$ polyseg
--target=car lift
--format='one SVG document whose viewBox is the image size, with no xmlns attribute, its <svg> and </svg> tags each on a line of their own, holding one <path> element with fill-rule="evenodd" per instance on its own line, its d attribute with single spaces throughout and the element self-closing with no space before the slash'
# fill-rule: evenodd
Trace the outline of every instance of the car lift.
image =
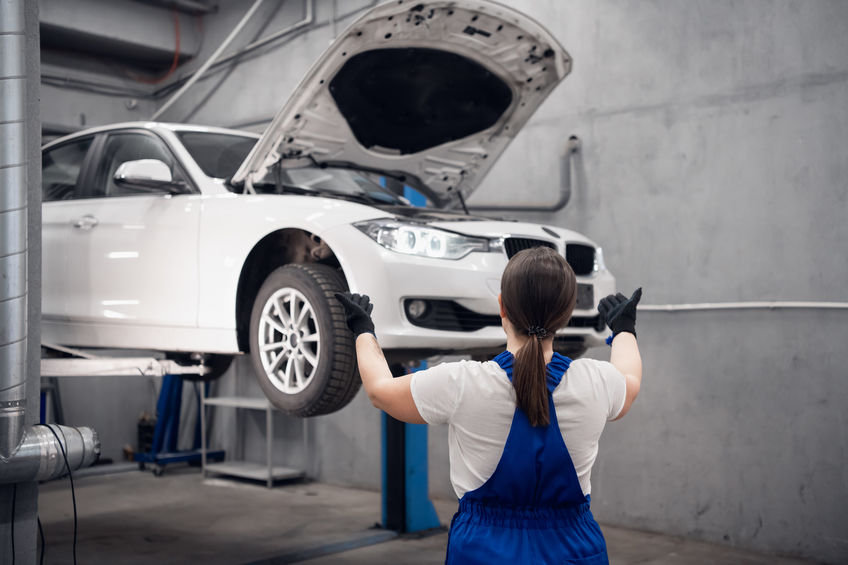
<svg viewBox="0 0 848 565">
<path fill-rule="evenodd" d="M 179 425 L 183 383 L 180 374 L 203 374 L 210 369 L 202 365 L 182 366 L 173 361 L 146 357 L 100 357 L 78 350 L 50 344 L 42 344 L 43 348 L 74 356 L 57 358 L 43 357 L 41 361 L 41 375 L 44 381 L 43 393 L 50 395 L 56 417 L 61 418 L 62 411 L 57 377 L 92 376 L 149 376 L 164 377 L 157 403 L 157 418 L 150 452 L 134 453 L 134 459 L 142 469 L 152 463 L 154 475 L 161 476 L 165 465 L 177 462 L 200 463 L 202 456 L 200 448 L 200 427 L 195 427 L 194 449 L 179 451 L 176 447 Z M 409 533 L 443 529 L 429 497 L 428 464 L 428 431 L 426 425 L 407 424 L 382 413 L 382 527 L 400 533 Z M 225 450 L 206 451 L 207 459 L 224 460 Z M 392 365 L 393 376 L 407 375 L 408 369 L 404 365 Z M 411 371 L 427 368 L 426 362 L 422 362 Z M 42 410 L 42 420 L 46 419 L 45 410 Z"/>
<path fill-rule="evenodd" d="M 198 465 L 201 461 L 200 440 L 200 401 L 198 393 L 198 420 L 195 427 L 194 446 L 191 450 L 178 450 L 177 446 L 182 398 L 183 381 L 178 375 L 189 374 L 202 375 L 209 371 L 208 367 L 201 365 L 184 366 L 173 361 L 148 357 L 100 357 L 78 350 L 52 344 L 43 343 L 42 348 L 76 356 L 72 357 L 41 357 L 41 376 L 48 379 L 44 391 L 52 396 L 55 414 L 61 418 L 62 410 L 58 394 L 58 377 L 89 376 L 151 376 L 164 377 L 157 402 L 157 416 L 151 449 L 147 452 L 135 453 L 134 458 L 142 469 L 148 464 L 153 464 L 154 475 L 161 476 L 164 466 L 170 463 L 185 462 Z M 222 460 L 225 454 L 224 450 L 206 451 L 207 459 Z M 202 386 L 208 387 L 209 383 L 201 383 Z M 47 415 L 42 413 L 42 420 Z"/>
<path fill-rule="evenodd" d="M 441 524 L 429 496 L 428 463 L 428 430 L 426 424 L 406 424 L 382 412 L 382 524 L 384 528 L 402 533 L 418 532 L 440 528 Z M 392 365 L 392 372 L 395 377 L 426 368 L 427 363 L 422 361 L 420 365 L 408 371 L 402 365 Z"/>
</svg>

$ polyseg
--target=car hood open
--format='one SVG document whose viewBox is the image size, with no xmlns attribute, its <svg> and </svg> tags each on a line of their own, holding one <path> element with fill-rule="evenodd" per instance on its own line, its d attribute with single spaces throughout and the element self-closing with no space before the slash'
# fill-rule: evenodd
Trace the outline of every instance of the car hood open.
<svg viewBox="0 0 848 565">
<path fill-rule="evenodd" d="M 389 173 L 424 192 L 441 206 L 471 194 L 515 135 L 552 90 L 571 70 L 571 57 L 539 23 L 513 9 L 487 0 L 437 0 L 413 2 L 402 0 L 375 6 L 347 28 L 315 63 L 232 178 L 233 184 L 253 186 L 278 162 L 285 168 L 314 164 L 348 164 Z"/>
</svg>

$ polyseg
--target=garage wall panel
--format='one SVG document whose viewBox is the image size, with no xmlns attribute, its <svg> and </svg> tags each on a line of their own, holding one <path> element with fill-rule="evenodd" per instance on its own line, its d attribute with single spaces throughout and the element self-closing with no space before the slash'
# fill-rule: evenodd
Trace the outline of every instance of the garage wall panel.
<svg viewBox="0 0 848 565">
<path fill-rule="evenodd" d="M 624 421 L 607 426 L 593 474 L 593 511 L 601 522 L 702 538 L 765 551 L 799 554 L 834 563 L 842 561 L 847 551 L 843 528 L 848 495 L 845 489 L 848 436 L 843 407 L 848 398 L 848 381 L 844 377 L 848 355 L 844 347 L 845 313 L 833 311 L 764 310 L 731 312 L 640 313 L 640 343 L 645 359 L 645 377 L 640 398 Z"/>
<path fill-rule="evenodd" d="M 754 300 L 844 301 L 848 259 L 842 251 L 848 238 L 848 168 L 843 157 L 848 113 L 848 7 L 844 3 L 760 2 L 632 3 L 600 2 L 591 7 L 528 3 L 525 8 L 550 25 L 575 58 L 575 69 L 516 140 L 469 203 L 520 203 L 513 186 L 533 186 L 542 200 L 553 201 L 554 165 L 523 166 L 528 162 L 550 163 L 571 133 L 582 138 L 581 152 L 575 156 L 572 200 L 563 211 L 546 214 L 515 213 L 514 217 L 576 228 L 604 246 L 606 261 L 624 291 L 644 285 L 644 304 Z M 759 550 L 800 555 L 835 563 L 848 557 L 848 543 L 838 529 L 845 520 L 846 442 L 842 405 L 847 401 L 844 343 L 848 340 L 848 310 L 772 310 L 640 315 L 640 339 L 645 359 L 644 390 L 626 424 L 609 426 L 593 474 L 593 506 L 600 521 L 695 537 Z M 601 348 L 588 354 L 603 357 L 609 353 Z"/>
</svg>

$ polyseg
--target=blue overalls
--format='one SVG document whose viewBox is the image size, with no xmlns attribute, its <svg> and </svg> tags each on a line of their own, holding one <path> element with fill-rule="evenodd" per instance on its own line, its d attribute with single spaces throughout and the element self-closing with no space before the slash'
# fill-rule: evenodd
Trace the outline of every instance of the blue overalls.
<svg viewBox="0 0 848 565">
<path fill-rule="evenodd" d="M 590 510 L 589 497 L 584 496 L 573 464 L 559 429 L 552 395 L 570 364 L 570 359 L 555 353 L 547 368 L 547 379 L 550 419 L 549 427 L 532 427 L 523 410 L 516 408 L 508 437 L 500 460 L 494 473 L 480 488 L 466 493 L 459 502 L 459 508 L 451 523 L 446 560 L 448 564 L 571 564 L 592 565 L 608 563 L 605 540 Z M 493 358 L 512 380 L 513 356 L 508 350 Z"/>
</svg>

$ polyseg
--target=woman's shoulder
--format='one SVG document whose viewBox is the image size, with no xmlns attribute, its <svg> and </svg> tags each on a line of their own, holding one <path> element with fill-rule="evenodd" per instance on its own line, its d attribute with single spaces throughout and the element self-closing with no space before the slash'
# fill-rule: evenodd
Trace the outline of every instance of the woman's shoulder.
<svg viewBox="0 0 848 565">
<path fill-rule="evenodd" d="M 579 370 L 600 370 L 612 365 L 607 361 L 586 357 L 582 357 L 578 359 L 572 360 L 570 364 L 570 369 L 575 368 Z"/>
<path fill-rule="evenodd" d="M 507 387 L 511 386 L 505 370 L 494 360 L 482 361 L 464 359 L 453 363 L 452 371 L 457 377 L 465 380 L 467 389 L 486 389 Z"/>
<path fill-rule="evenodd" d="M 618 372 L 612 364 L 606 361 L 589 358 L 580 358 L 571 362 L 567 373 L 568 378 L 573 379 L 583 379 L 604 378 Z"/>
<path fill-rule="evenodd" d="M 451 361 L 445 361 L 437 364 L 433 364 L 427 369 L 420 373 L 438 373 L 447 374 L 455 378 L 484 378 L 493 374 L 498 374 L 503 372 L 499 365 L 494 361 L 481 361 L 465 359 Z"/>
</svg>

